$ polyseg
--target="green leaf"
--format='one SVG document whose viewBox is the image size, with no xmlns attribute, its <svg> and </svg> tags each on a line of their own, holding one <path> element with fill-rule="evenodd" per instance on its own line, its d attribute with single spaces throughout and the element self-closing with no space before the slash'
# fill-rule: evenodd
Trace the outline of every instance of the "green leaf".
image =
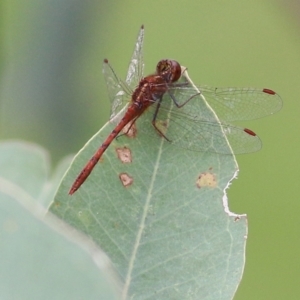
<svg viewBox="0 0 300 300">
<path fill-rule="evenodd" d="M 52 176 L 50 178 L 50 172 L 51 168 L 49 155 L 43 148 L 35 144 L 27 142 L 15 140 L 10 140 L 0 143 L 0 178 L 7 180 L 7 182 L 23 189 L 34 199 L 45 207 L 48 207 L 52 201 L 62 177 L 71 161 L 71 156 L 66 157 L 59 163 Z"/>
<path fill-rule="evenodd" d="M 68 192 L 73 182 L 83 167 L 113 129 L 113 125 L 108 123 L 91 139 L 77 155 L 61 184 L 52 206 L 51 211 L 70 224 L 90 236 L 109 256 L 124 282 L 121 298 L 148 299 L 232 299 L 241 278 L 244 266 L 245 237 L 247 233 L 246 217 L 229 213 L 225 190 L 237 172 L 237 165 L 233 155 L 220 155 L 209 152 L 188 151 L 174 146 L 156 134 L 151 137 L 140 133 L 151 129 L 151 114 L 144 114 L 136 122 L 136 137 L 123 136 L 114 141 L 108 149 L 87 180 L 73 196 L 69 196 Z M 210 118 L 217 118 L 204 102 L 201 111 Z M 122 159 L 121 153 L 126 153 L 126 160 Z"/>
<path fill-rule="evenodd" d="M 108 254 L 124 283 L 121 299 L 232 299 L 242 275 L 244 264 L 245 237 L 247 232 L 245 216 L 239 216 L 229 212 L 225 191 L 231 180 L 237 173 L 237 165 L 227 139 L 237 152 L 244 152 L 245 142 L 253 150 L 261 144 L 259 139 L 243 138 L 245 134 L 244 130 L 221 123 L 215 113 L 190 80 L 184 66 L 182 70 L 184 83 L 177 85 L 187 87 L 186 80 L 190 82 L 189 88 L 169 90 L 164 96 L 160 109 L 155 112 L 157 126 L 161 133 L 171 138 L 172 144 L 155 132 L 152 125 L 154 104 L 138 118 L 131 130 L 111 143 L 92 173 L 80 189 L 71 197 L 68 192 L 76 177 L 97 149 L 104 141 L 114 128 L 113 121 L 118 120 L 125 110 L 124 103 L 129 91 L 135 87 L 142 75 L 143 63 L 143 47 L 144 29 L 142 25 L 139 33 L 125 82 L 118 78 L 106 59 L 103 69 L 113 110 L 112 122 L 105 125 L 84 147 L 77 155 L 63 180 L 51 207 L 51 211 L 76 228 L 86 233 Z M 181 104 L 186 103 L 179 108 L 175 108 L 174 98 Z M 201 152 L 184 150 L 179 147 L 203 151 Z M 164 60 L 158 69 L 167 67 Z M 211 152 L 231 154 L 222 156 Z"/>
<path fill-rule="evenodd" d="M 98 247 L 84 236 L 62 222 L 49 213 L 45 217 L 46 211 L 39 203 L 43 195 L 50 196 L 51 184 L 48 180 L 49 168 L 48 154 L 40 147 L 32 144 L 12 141 L 0 143 L 0 214 L 1 232 L 0 255 L 0 299 L 117 299 L 118 282 L 107 257 Z M 63 172 L 63 165 L 61 164 L 56 173 Z M 57 182 L 57 174 L 51 182 Z"/>
<path fill-rule="evenodd" d="M 0 177 L 17 186 L 22 188 L 33 198 L 38 199 L 42 195 L 44 187 L 46 186 L 49 174 L 50 166 L 49 156 L 42 148 L 34 144 L 26 142 L 14 140 L 0 142 Z"/>
</svg>

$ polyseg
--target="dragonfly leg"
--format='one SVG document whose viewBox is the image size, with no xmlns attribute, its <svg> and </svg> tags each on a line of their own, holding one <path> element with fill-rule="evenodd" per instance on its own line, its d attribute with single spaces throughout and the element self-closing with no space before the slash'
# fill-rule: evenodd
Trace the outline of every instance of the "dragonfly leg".
<svg viewBox="0 0 300 300">
<path fill-rule="evenodd" d="M 195 97 L 201 94 L 200 92 L 193 95 L 186 100 L 182 103 L 178 103 L 174 95 L 169 91 L 168 92 L 169 96 L 170 96 L 177 108 L 180 108 L 187 104 L 187 103 Z"/>
<path fill-rule="evenodd" d="M 171 98 L 178 109 L 179 108 L 183 107 L 186 104 L 192 99 L 197 96 L 201 94 L 201 92 L 197 93 L 196 93 L 190 97 L 185 101 L 182 103 L 178 103 L 178 102 L 173 94 L 168 89 L 168 93 Z M 182 87 L 188 86 L 189 84 L 189 82 L 184 76 L 185 80 L 184 82 L 174 83 L 170 85 L 171 88 Z"/>
<path fill-rule="evenodd" d="M 171 140 L 169 140 L 161 130 L 157 127 L 156 122 L 157 116 L 159 111 L 160 105 L 162 101 L 162 97 L 161 97 L 158 102 L 156 106 L 156 108 L 153 116 L 152 123 L 153 126 L 160 136 L 167 140 L 169 142 L 171 142 Z"/>
</svg>

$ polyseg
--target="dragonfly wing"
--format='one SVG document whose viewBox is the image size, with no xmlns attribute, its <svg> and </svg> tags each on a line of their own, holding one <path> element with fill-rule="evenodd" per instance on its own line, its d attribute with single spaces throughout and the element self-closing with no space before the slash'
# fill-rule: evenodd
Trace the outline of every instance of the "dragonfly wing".
<svg viewBox="0 0 300 300">
<path fill-rule="evenodd" d="M 137 87 L 139 82 L 143 76 L 144 63 L 143 62 L 143 51 L 144 31 L 144 26 L 142 26 L 138 35 L 137 41 L 136 42 L 135 47 L 128 70 L 126 80 L 126 82 L 131 88 L 133 90 Z"/>
<path fill-rule="evenodd" d="M 273 91 L 268 89 L 244 88 L 212 88 L 204 86 L 197 88 L 204 97 L 209 105 L 215 112 L 220 119 L 224 121 L 229 121 L 248 120 L 260 118 L 274 113 L 280 110 L 282 106 L 282 101 L 279 95 Z M 185 101 L 195 94 L 195 89 L 190 86 L 175 87 L 170 87 L 170 92 L 176 92 L 177 96 L 180 100 L 181 103 Z M 187 103 L 188 107 L 189 103 Z"/>
<path fill-rule="evenodd" d="M 132 92 L 129 86 L 124 81 L 120 80 L 107 60 L 105 60 L 103 64 L 103 72 L 105 79 L 107 87 L 108 94 L 111 104 L 111 117 L 109 118 L 113 119 L 123 108 L 127 103 L 129 98 L 132 93 Z"/>
<path fill-rule="evenodd" d="M 210 152 L 224 154 L 231 154 L 232 152 L 236 154 L 255 152 L 261 149 L 261 141 L 258 136 L 254 136 L 249 134 L 242 128 L 222 123 L 203 121 L 199 121 L 187 120 L 183 125 L 173 118 L 170 122 L 166 132 L 166 136 L 170 140 L 172 144 L 177 145 L 182 148 L 186 148 L 191 150 L 205 152 Z"/>
<path fill-rule="evenodd" d="M 144 31 L 144 27 L 142 26 L 139 33 L 136 43 L 135 47 L 128 70 L 127 76 L 125 82 L 118 77 L 111 66 L 106 59 L 104 61 L 103 68 L 103 72 L 105 79 L 107 87 L 109 97 L 111 104 L 111 116 L 110 118 L 113 123 L 117 123 L 121 118 L 124 113 L 120 113 L 129 101 L 134 89 L 135 89 L 143 75 L 143 70 L 144 66 L 143 61 L 143 49 Z"/>
<path fill-rule="evenodd" d="M 177 108 L 169 98 L 169 109 L 165 106 L 159 109 L 155 123 L 158 128 L 171 143 L 179 147 L 195 151 L 219 153 L 222 154 L 230 154 L 233 152 L 237 154 L 253 152 L 258 151 L 261 147 L 261 141 L 258 136 L 250 134 L 247 130 L 224 123 L 219 122 L 213 112 L 207 108 L 204 108 L 203 114 L 207 116 L 203 120 L 198 116 L 193 116 L 180 112 L 181 108 Z M 163 138 L 155 128 L 148 121 L 149 125 L 138 127 L 139 131 L 152 136 Z M 153 116 L 157 104 L 153 104 L 147 112 Z M 208 119 L 207 115 L 210 115 L 210 120 L 206 120 Z"/>
</svg>

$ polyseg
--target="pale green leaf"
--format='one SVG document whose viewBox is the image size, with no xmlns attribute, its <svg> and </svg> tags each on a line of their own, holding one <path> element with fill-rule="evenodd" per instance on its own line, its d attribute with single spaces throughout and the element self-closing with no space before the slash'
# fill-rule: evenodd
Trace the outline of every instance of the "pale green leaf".
<svg viewBox="0 0 300 300">
<path fill-rule="evenodd" d="M 11 141 L 0 143 L 0 214 L 1 232 L 0 255 L 0 299 L 117 299 L 118 289 L 117 281 L 107 256 L 87 238 L 49 214 L 45 218 L 46 210 L 38 203 L 45 187 L 52 185 L 48 182 L 49 166 L 47 154 L 42 148 L 33 144 Z"/>
<path fill-rule="evenodd" d="M 53 200 L 55 193 L 63 175 L 70 164 L 72 157 L 70 156 L 66 157 L 60 161 L 52 175 L 49 155 L 43 148 L 35 144 L 19 140 L 8 140 L 0 143 L 0 177 L 5 179 L 11 183 L 23 189 L 34 199 L 47 208 Z"/>
<path fill-rule="evenodd" d="M 232 299 L 241 278 L 244 266 L 245 239 L 247 232 L 245 216 L 238 216 L 229 212 L 224 191 L 237 171 L 236 161 L 232 155 L 219 155 L 214 153 L 190 151 L 176 147 L 157 135 L 150 136 L 140 133 L 151 129 L 151 114 L 141 116 L 136 125 L 137 135 L 133 137 L 122 136 L 112 143 L 88 179 L 73 196 L 68 196 L 68 191 L 79 172 L 114 127 L 109 122 L 92 138 L 78 154 L 62 182 L 52 206 L 50 210 L 73 226 L 89 235 L 109 256 L 124 282 L 123 298 L 138 299 Z M 130 162 L 123 162 L 117 153 L 130 150 Z M 211 110 L 203 104 L 203 113 L 214 115 Z"/>
</svg>

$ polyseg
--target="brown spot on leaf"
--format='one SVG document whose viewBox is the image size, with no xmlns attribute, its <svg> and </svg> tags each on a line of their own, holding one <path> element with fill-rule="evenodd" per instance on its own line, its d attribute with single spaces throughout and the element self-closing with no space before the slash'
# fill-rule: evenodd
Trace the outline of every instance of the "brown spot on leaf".
<svg viewBox="0 0 300 300">
<path fill-rule="evenodd" d="M 137 134 L 137 128 L 135 123 L 129 122 L 122 130 L 122 131 L 127 137 L 131 138 L 135 138 Z"/>
<path fill-rule="evenodd" d="M 217 186 L 216 175 L 210 172 L 204 172 L 200 174 L 196 181 L 196 185 L 198 188 L 207 187 L 215 188 Z"/>
<path fill-rule="evenodd" d="M 60 207 L 61 205 L 61 203 L 57 201 L 54 201 L 53 204 L 55 207 Z"/>
<path fill-rule="evenodd" d="M 124 187 L 126 187 L 130 186 L 133 182 L 133 178 L 126 173 L 121 173 L 119 176 L 120 179 Z"/>
<path fill-rule="evenodd" d="M 124 148 L 117 148 L 116 150 L 118 157 L 121 161 L 123 163 L 131 163 L 132 161 L 132 157 L 130 149 L 126 147 L 122 147 Z"/>
</svg>

